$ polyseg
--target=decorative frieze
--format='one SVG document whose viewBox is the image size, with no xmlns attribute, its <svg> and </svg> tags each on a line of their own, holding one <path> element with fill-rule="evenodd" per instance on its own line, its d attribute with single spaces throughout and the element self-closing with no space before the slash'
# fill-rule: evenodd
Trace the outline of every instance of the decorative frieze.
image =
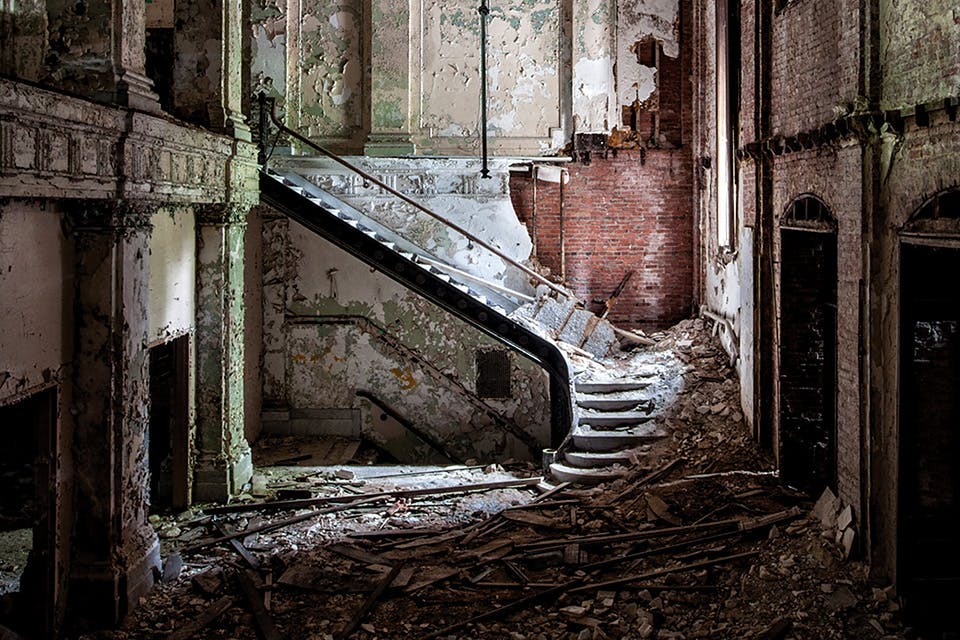
<svg viewBox="0 0 960 640">
<path fill-rule="evenodd" d="M 171 121 L 147 114 L 103 106 L 7 80 L 0 80 L 0 192 L 17 197 L 109 198 L 118 196 L 133 199 L 162 200 L 168 203 L 185 203 L 238 200 L 251 203 L 256 199 L 257 169 L 254 147 L 250 144 L 193 128 L 186 128 Z"/>
</svg>

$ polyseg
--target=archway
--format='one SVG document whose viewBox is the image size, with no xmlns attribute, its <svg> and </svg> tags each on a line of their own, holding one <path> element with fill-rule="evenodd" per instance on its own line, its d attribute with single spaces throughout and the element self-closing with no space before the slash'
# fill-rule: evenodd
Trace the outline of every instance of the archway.
<svg viewBox="0 0 960 640">
<path fill-rule="evenodd" d="M 781 476 L 785 481 L 813 494 L 819 494 L 826 485 L 836 488 L 836 420 L 837 248 L 836 222 L 823 202 L 812 196 L 801 196 L 790 205 L 781 223 L 780 309 L 779 342 L 779 459 Z"/>
<path fill-rule="evenodd" d="M 960 368 L 960 300 L 954 278 L 960 273 L 960 189 L 938 194 L 919 209 L 903 233 L 900 255 L 900 337 L 898 576 L 908 615 L 919 625 L 957 628 L 953 606 L 960 598 L 960 548 L 955 544 L 960 526 Z"/>
</svg>

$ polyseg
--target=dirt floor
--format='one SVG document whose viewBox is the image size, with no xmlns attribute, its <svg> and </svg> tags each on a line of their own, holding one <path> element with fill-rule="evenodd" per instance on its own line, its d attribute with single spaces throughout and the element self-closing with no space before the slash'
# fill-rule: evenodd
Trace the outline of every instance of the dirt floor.
<svg viewBox="0 0 960 640">
<path fill-rule="evenodd" d="M 673 402 L 656 417 L 672 436 L 654 446 L 627 478 L 591 489 L 529 481 L 527 486 L 490 489 L 489 484 L 540 475 L 540 469 L 525 463 L 453 470 L 334 465 L 260 467 L 251 492 L 240 499 L 236 513 L 200 506 L 177 516 L 155 518 L 166 566 L 164 579 L 118 631 L 86 636 L 90 638 L 208 638 L 371 639 L 449 638 L 535 640 L 747 638 L 854 639 L 918 638 L 918 634 L 902 626 L 899 604 L 888 588 L 870 583 L 865 565 L 857 559 L 857 526 L 846 507 L 828 495 L 817 503 L 778 482 L 768 457 L 758 451 L 743 422 L 736 380 L 707 323 L 689 320 L 661 335 L 653 350 L 670 351 L 683 362 L 683 383 Z M 600 365 L 612 370 L 629 364 L 630 353 Z M 266 445 L 296 453 L 296 441 L 275 441 Z M 256 506 L 277 498 L 306 500 L 273 507 Z M 257 528 L 298 517 L 301 521 L 258 532 Z M 231 532 L 242 532 L 231 542 L 210 542 Z M 462 493 L 438 493 L 444 487 L 459 487 Z"/>
</svg>

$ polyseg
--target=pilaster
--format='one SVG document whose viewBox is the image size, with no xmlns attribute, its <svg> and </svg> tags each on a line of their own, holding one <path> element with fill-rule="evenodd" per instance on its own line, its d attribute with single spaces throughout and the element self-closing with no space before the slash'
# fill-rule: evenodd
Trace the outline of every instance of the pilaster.
<svg viewBox="0 0 960 640">
<path fill-rule="evenodd" d="M 177 115 L 187 120 L 248 142 L 253 138 L 242 111 L 243 87 L 243 69 L 242 65 L 244 44 L 249 38 L 248 30 L 244 28 L 242 0 L 186 0 L 175 4 L 176 25 L 174 36 L 176 59 L 174 66 L 174 101 Z"/>
<path fill-rule="evenodd" d="M 243 378 L 244 356 L 244 237 L 249 204 L 210 204 L 197 208 L 197 252 L 196 389 L 197 457 L 195 469 L 194 498 L 199 501 L 214 500 L 222 501 L 237 493 L 252 476 L 252 457 L 244 432 L 244 389 Z"/>
<path fill-rule="evenodd" d="M 159 100 L 145 71 L 145 3 L 134 0 L 91 0 L 84 4 L 84 11 L 76 10 L 75 3 L 62 0 L 52 0 L 47 3 L 48 28 L 54 53 L 45 60 L 47 81 L 64 90 L 102 102 L 116 104 L 148 112 L 160 112 Z"/>
<path fill-rule="evenodd" d="M 372 0 L 372 20 L 375 27 L 372 31 L 371 60 L 371 130 L 364 148 L 364 154 L 374 156 L 390 156 L 411 155 L 416 151 L 411 138 L 411 93 L 410 89 L 412 42 L 411 0 Z"/>
<path fill-rule="evenodd" d="M 73 466 L 76 519 L 73 534 L 70 573 L 71 615 L 100 624 L 115 625 L 152 586 L 155 570 L 160 568 L 159 543 L 147 519 L 149 502 L 147 446 L 149 399 L 147 356 L 150 218 L 153 209 L 134 202 L 82 201 L 65 216 L 65 224 L 72 233 L 75 251 L 75 352 L 73 366 Z"/>
</svg>

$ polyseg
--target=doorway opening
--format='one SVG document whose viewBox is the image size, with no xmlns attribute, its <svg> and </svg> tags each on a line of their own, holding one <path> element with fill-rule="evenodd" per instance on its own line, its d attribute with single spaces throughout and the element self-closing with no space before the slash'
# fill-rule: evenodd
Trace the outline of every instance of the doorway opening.
<svg viewBox="0 0 960 640">
<path fill-rule="evenodd" d="M 57 410 L 57 390 L 51 387 L 8 405 L 0 406 L 0 423 L 5 444 L 0 449 L 0 482 L 3 486 L 0 498 L 0 623 L 28 637 L 46 637 L 52 634 L 55 625 L 53 601 L 56 581 L 55 542 L 55 511 L 57 503 L 57 485 L 55 477 Z"/>
<path fill-rule="evenodd" d="M 836 491 L 836 373 L 837 311 L 837 240 L 835 222 L 821 202 L 810 196 L 794 202 L 789 211 L 781 234 L 781 270 L 779 374 L 779 456 L 781 476 L 785 481 L 813 495 L 819 495 L 827 485 Z"/>
<path fill-rule="evenodd" d="M 150 511 L 154 513 L 173 509 L 181 510 L 189 507 L 189 337 L 185 335 L 149 349 L 150 385 L 150 397 L 151 401 L 148 454 L 150 474 Z"/>
<path fill-rule="evenodd" d="M 960 272 L 960 249 L 904 243 L 901 248 L 901 291 L 899 471 L 898 566 L 900 589 L 905 601 L 905 612 L 917 624 L 943 629 L 959 630 L 954 609 L 960 595 L 960 547 L 956 544 L 960 521 L 960 357 L 960 297 L 947 279 Z"/>
</svg>

